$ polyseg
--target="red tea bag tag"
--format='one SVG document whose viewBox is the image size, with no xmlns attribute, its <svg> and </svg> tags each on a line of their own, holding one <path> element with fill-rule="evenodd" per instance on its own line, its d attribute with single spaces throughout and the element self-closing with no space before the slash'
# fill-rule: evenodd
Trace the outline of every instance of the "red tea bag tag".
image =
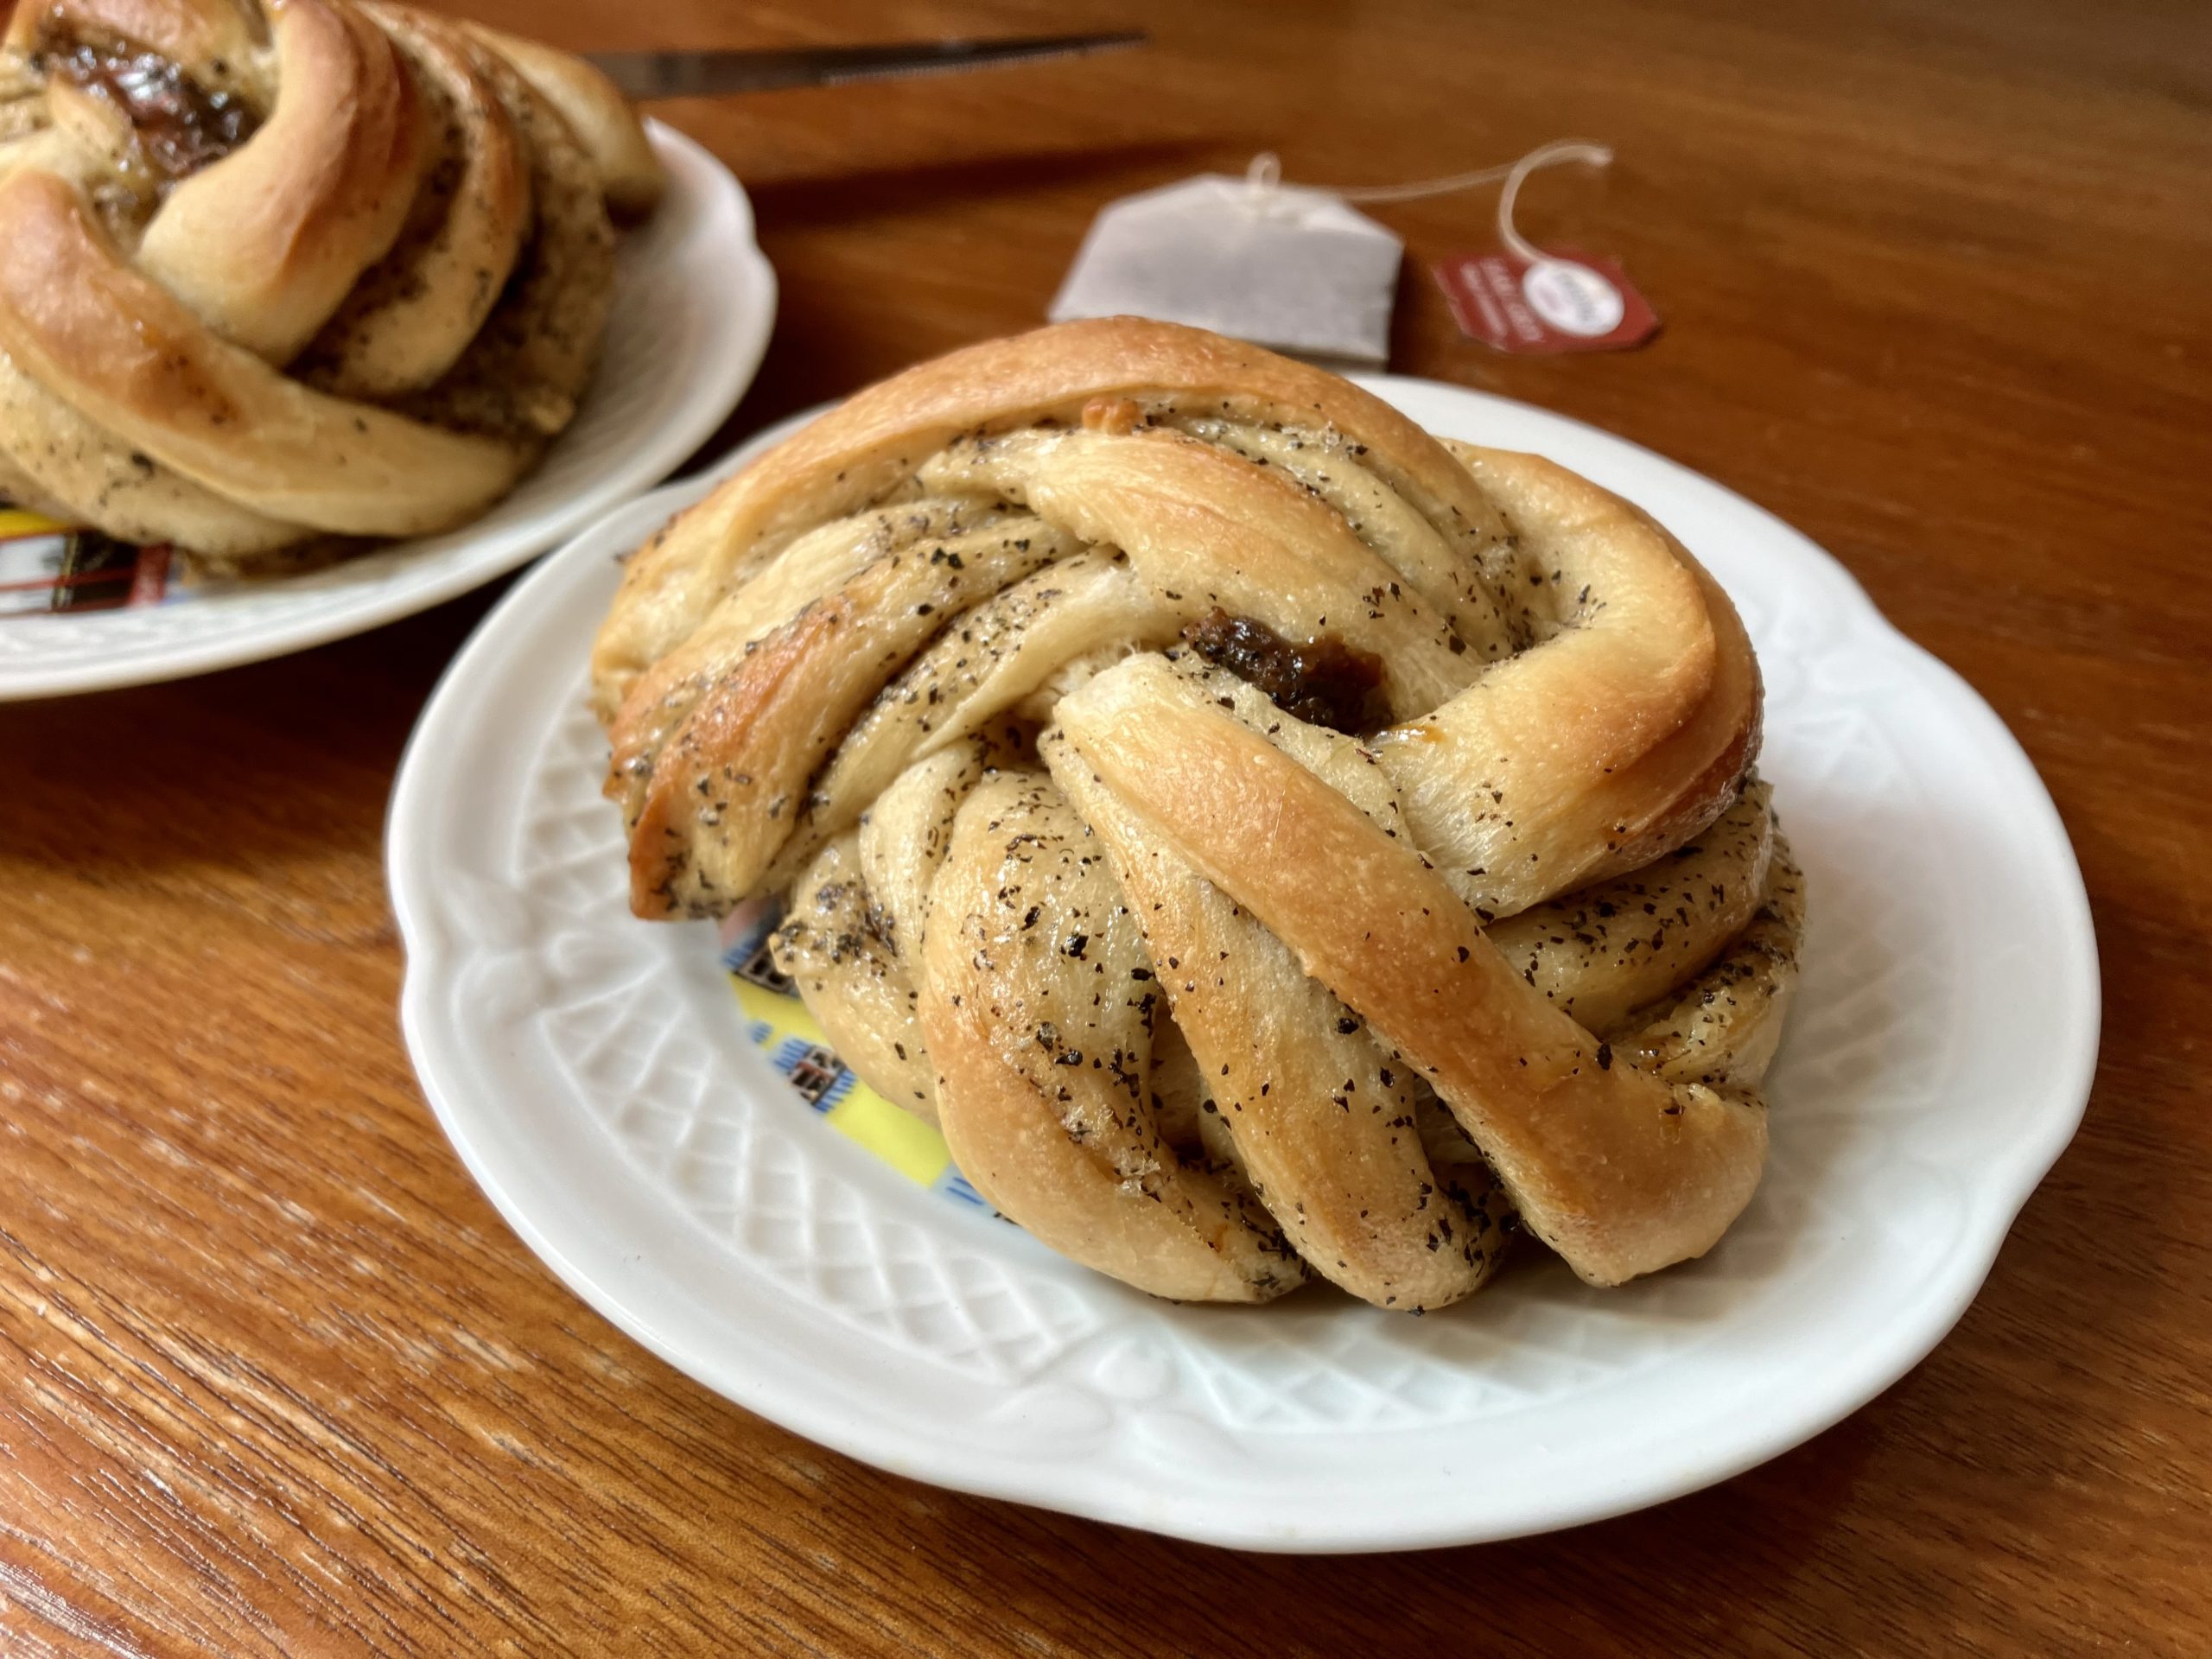
<svg viewBox="0 0 2212 1659">
<path fill-rule="evenodd" d="M 1658 317 L 1616 262 L 1567 249 L 1541 251 L 1522 245 L 1521 248 L 1452 256 L 1433 269 L 1462 332 L 1505 353 L 1538 355 L 1630 348 L 1649 340 L 1659 329 Z"/>
</svg>

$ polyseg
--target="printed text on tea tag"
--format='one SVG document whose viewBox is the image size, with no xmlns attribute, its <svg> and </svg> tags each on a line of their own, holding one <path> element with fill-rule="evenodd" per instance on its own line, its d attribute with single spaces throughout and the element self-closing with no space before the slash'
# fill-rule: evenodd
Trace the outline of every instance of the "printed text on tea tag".
<svg viewBox="0 0 2212 1659">
<path fill-rule="evenodd" d="M 1503 353 L 1535 355 L 1620 349 L 1639 346 L 1657 332 L 1660 321 L 1617 262 L 1562 248 L 1528 258 L 1521 251 L 1503 250 L 1447 257 L 1434 267 L 1435 276 L 1462 331 Z"/>
</svg>

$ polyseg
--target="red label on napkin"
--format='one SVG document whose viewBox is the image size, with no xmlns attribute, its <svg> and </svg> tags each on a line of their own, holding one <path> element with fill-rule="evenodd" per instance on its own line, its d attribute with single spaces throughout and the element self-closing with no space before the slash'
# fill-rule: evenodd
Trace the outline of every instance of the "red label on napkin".
<svg viewBox="0 0 2212 1659">
<path fill-rule="evenodd" d="M 1537 355 L 1626 348 L 1640 345 L 1658 331 L 1658 318 L 1616 262 L 1570 250 L 1550 251 L 1533 264 L 1510 251 L 1500 251 L 1451 257 L 1434 266 L 1435 276 L 1463 332 L 1504 353 Z"/>
<path fill-rule="evenodd" d="M 0 498 L 0 618 L 84 612 L 157 604 L 174 591 L 168 546 L 137 547 L 92 531 L 72 529 L 16 509 Z"/>
</svg>

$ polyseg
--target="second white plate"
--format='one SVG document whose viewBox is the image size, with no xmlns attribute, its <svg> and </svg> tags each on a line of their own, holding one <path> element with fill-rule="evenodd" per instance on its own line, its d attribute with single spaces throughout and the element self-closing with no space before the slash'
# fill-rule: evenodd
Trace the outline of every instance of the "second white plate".
<svg viewBox="0 0 2212 1659">
<path fill-rule="evenodd" d="M 1707 1258 L 1610 1293 L 1583 1287 L 1556 1261 L 1527 1262 L 1460 1307 L 1414 1320 L 1317 1288 L 1258 1310 L 1166 1306 L 1074 1267 L 1014 1228 L 916 1185 L 818 1120 L 755 1048 L 707 929 L 632 920 L 617 814 L 599 795 L 606 747 L 584 705 L 586 652 L 618 578 L 614 558 L 707 486 L 695 480 L 632 505 L 556 555 L 487 618 L 429 705 L 404 762 L 389 824 L 389 878 L 408 952 L 404 1032 L 428 1096 L 475 1176 L 526 1242 L 608 1319 L 714 1389 L 813 1439 L 908 1476 L 1224 1545 L 1287 1550 L 1374 1549 L 1484 1541 L 1584 1522 L 1678 1496 L 1783 1452 L 1862 1404 L 1923 1357 L 1966 1309 L 2020 1205 L 2079 1123 L 2096 1047 L 2099 993 L 2087 902 L 2069 845 L 2038 779 L 1999 719 L 1954 673 L 1890 628 L 1841 567 L 1794 531 L 1713 482 L 1624 441 L 1537 410 L 1451 386 L 1380 377 L 1365 383 L 1437 433 L 1551 455 L 1649 510 L 1707 563 L 1743 609 L 1768 679 L 1764 771 L 1809 880 L 1811 918 L 1800 1001 L 1771 1081 L 1772 1164 L 1750 1211 Z"/>
<path fill-rule="evenodd" d="M 517 568 L 664 477 L 714 433 L 752 384 L 772 327 L 778 295 L 774 274 L 755 243 L 750 204 L 737 181 L 716 157 L 673 129 L 649 121 L 649 135 L 669 174 L 670 190 L 652 218 L 623 239 L 616 297 L 599 369 L 575 422 L 515 491 L 475 523 L 447 535 L 394 543 L 311 575 L 195 587 L 142 608 L 0 619 L 0 701 L 143 684 L 252 662 L 345 637 L 430 607 Z"/>
</svg>

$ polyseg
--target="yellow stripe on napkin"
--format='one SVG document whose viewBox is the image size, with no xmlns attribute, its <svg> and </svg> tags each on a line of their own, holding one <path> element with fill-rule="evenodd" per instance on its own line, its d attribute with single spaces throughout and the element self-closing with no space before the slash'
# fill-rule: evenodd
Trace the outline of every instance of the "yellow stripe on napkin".
<svg viewBox="0 0 2212 1659">
<path fill-rule="evenodd" d="M 66 526 L 36 514 L 0 504 L 0 540 L 58 533 Z"/>
<path fill-rule="evenodd" d="M 951 1169 L 951 1158 L 939 1130 L 889 1102 L 836 1061 L 822 1029 L 802 1001 L 733 975 L 730 981 L 756 1044 L 833 1128 L 919 1185 L 935 1187 L 944 1182 Z M 826 1065 L 814 1060 L 817 1053 L 826 1058 Z"/>
</svg>

